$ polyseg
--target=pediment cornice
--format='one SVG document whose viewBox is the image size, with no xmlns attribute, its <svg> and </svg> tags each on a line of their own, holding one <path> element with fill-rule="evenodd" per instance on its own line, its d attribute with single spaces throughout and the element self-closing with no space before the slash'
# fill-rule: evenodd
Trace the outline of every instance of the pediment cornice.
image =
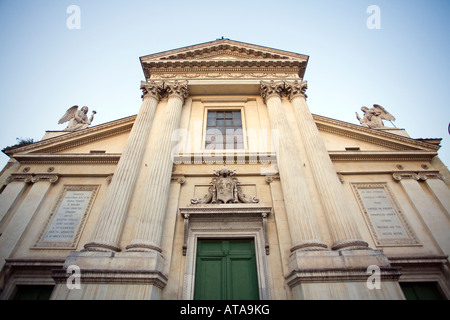
<svg viewBox="0 0 450 320">
<path fill-rule="evenodd" d="M 220 73 L 227 77 L 236 73 L 250 73 L 261 72 L 270 74 L 277 73 L 286 73 L 302 79 L 306 68 L 309 57 L 305 55 L 235 41 L 227 39 L 221 39 L 215 41 L 144 56 L 140 58 L 142 66 L 146 79 L 155 78 L 164 78 L 164 74 L 183 74 L 186 78 L 190 78 L 188 74 L 201 74 L 201 78 L 209 78 L 208 74 L 216 73 Z"/>
<path fill-rule="evenodd" d="M 43 140 L 21 147 L 5 150 L 4 153 L 11 157 L 17 155 L 32 154 L 36 153 L 43 154 L 49 154 L 56 153 L 85 144 L 89 143 L 126 132 L 131 131 L 136 115 L 124 118 L 78 131 L 66 133 L 55 137 Z"/>
<path fill-rule="evenodd" d="M 413 151 L 436 152 L 440 149 L 440 146 L 425 142 L 419 139 L 415 139 L 387 132 L 382 130 L 369 128 L 354 124 L 317 115 L 313 115 L 315 121 L 319 131 L 327 132 L 374 144 L 398 151 Z"/>
</svg>

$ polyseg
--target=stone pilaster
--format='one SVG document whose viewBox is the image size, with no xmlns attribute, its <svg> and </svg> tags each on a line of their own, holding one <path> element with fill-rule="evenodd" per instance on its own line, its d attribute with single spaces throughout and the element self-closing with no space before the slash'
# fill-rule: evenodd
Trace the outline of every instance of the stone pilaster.
<svg viewBox="0 0 450 320">
<path fill-rule="evenodd" d="M 181 110 L 185 99 L 188 93 L 187 86 L 187 82 L 176 82 L 165 83 L 165 91 L 168 96 L 168 100 L 164 117 L 158 136 L 154 138 L 155 147 L 148 164 L 149 166 L 146 181 L 142 204 L 139 209 L 134 238 L 127 247 L 127 251 L 144 251 L 162 252 L 161 243 L 163 226 L 169 195 L 173 164 L 171 153 L 175 142 L 171 141 L 172 134 L 179 126 L 181 115 Z"/>
<path fill-rule="evenodd" d="M 134 189 L 143 156 L 149 135 L 151 130 L 156 108 L 160 99 L 160 93 L 162 89 L 162 83 L 152 82 L 141 82 L 141 89 L 143 92 L 143 102 L 123 151 L 121 157 L 111 181 L 105 201 L 92 240 L 85 245 L 85 249 L 91 251 L 120 251 L 119 242 L 123 225 L 125 221 L 129 205 Z"/>
<path fill-rule="evenodd" d="M 426 182 L 427 185 L 433 193 L 436 198 L 439 202 L 444 210 L 450 215 L 450 191 L 446 184 L 445 184 L 443 175 L 438 172 L 423 172 L 419 174 L 419 179 Z"/>
<path fill-rule="evenodd" d="M 30 183 L 32 178 L 32 174 L 25 173 L 21 174 L 13 173 L 7 180 L 7 185 L 3 192 L 0 195 L 0 225 L 7 214 L 9 210 L 14 204 L 16 200 L 20 197 L 26 186 Z"/>
<path fill-rule="evenodd" d="M 342 186 L 329 155 L 325 145 L 306 102 L 306 82 L 296 82 L 284 82 L 284 89 L 289 95 L 298 126 L 305 149 L 320 196 L 329 225 L 333 243 L 332 250 L 355 248 L 365 248 L 369 245 L 363 240 L 351 215 Z"/>
<path fill-rule="evenodd" d="M 5 259 L 7 259 L 13 251 L 26 229 L 29 223 L 37 211 L 50 188 L 51 184 L 58 182 L 58 175 L 54 174 L 36 174 L 30 179 L 33 184 L 26 197 L 20 205 L 3 232 L 0 238 L 0 272 L 3 268 L 5 263 Z M 25 180 L 28 181 L 28 176 Z"/>
<path fill-rule="evenodd" d="M 450 255 L 450 240 L 449 233 L 450 225 L 447 214 L 447 211 L 443 203 L 449 200 L 441 198 L 446 192 L 448 195 L 448 189 L 444 182 L 439 178 L 443 177 L 436 172 L 425 171 L 419 172 L 403 171 L 393 172 L 393 179 L 401 184 L 414 208 L 419 212 L 423 219 L 423 221 L 430 231 L 436 241 L 446 255 Z M 433 197 L 423 190 L 421 181 L 426 181 L 425 184 L 430 188 L 433 193 Z"/>
<path fill-rule="evenodd" d="M 261 82 L 261 92 L 267 106 L 272 130 L 278 130 L 279 140 L 277 144 L 275 141 L 277 156 L 277 160 L 282 188 L 285 201 L 286 212 L 290 230 L 292 243 L 291 252 L 299 250 L 322 250 L 328 247 L 321 239 L 319 231 L 318 224 L 307 186 L 305 180 L 305 174 L 298 158 L 298 153 L 290 131 L 287 119 L 282 107 L 281 95 L 284 88 L 283 82 L 276 82 L 272 81 L 268 83 Z"/>
</svg>

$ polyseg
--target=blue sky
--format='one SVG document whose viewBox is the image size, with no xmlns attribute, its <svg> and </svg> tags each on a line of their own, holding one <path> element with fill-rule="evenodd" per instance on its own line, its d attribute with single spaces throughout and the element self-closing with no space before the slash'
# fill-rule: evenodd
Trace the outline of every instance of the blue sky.
<svg viewBox="0 0 450 320">
<path fill-rule="evenodd" d="M 450 136 L 447 129 L 450 121 L 449 53 L 450 49 L 450 0 L 415 1 L 395 0 L 384 1 L 344 0 L 291 1 L 243 0 L 214 1 L 70 0 L 23 1 L 19 0 L 0 0 L 0 148 L 16 144 L 16 138 L 33 138 L 36 142 L 42 138 L 46 130 L 62 130 L 66 125 L 58 125 L 59 119 L 71 105 L 86 105 L 98 112 L 94 121 L 95 125 L 136 114 L 141 104 L 139 85 L 144 78 L 139 60 L 141 56 L 214 40 L 223 36 L 230 39 L 299 53 L 311 56 L 304 79 L 308 81 L 308 103 L 312 113 L 352 123 L 359 124 L 355 116 L 362 106 L 382 105 L 397 118 L 395 125 L 406 130 L 412 138 L 443 138 L 439 154 L 444 163 L 450 166 Z M 68 30 L 66 22 L 70 15 L 66 11 L 70 4 L 80 7 L 80 29 Z M 369 29 L 366 22 L 371 15 L 365 11 L 371 4 L 380 7 L 381 29 Z M 6 164 L 8 157 L 0 153 L 0 168 Z"/>
</svg>

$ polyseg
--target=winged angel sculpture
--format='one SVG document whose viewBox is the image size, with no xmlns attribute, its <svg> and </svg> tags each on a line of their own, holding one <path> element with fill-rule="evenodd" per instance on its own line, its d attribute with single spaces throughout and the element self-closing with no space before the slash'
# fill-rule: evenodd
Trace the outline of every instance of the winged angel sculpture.
<svg viewBox="0 0 450 320">
<path fill-rule="evenodd" d="M 62 124 L 69 121 L 68 127 L 62 131 L 72 131 L 70 132 L 86 129 L 92 122 L 97 111 L 92 111 L 92 115 L 89 119 L 87 115 L 88 111 L 88 106 L 83 106 L 79 111 L 77 104 L 67 110 L 63 117 L 59 120 L 58 124 Z"/>
<path fill-rule="evenodd" d="M 395 117 L 388 112 L 380 105 L 374 104 L 372 108 L 368 108 L 364 106 L 360 109 L 364 112 L 363 118 L 360 117 L 358 113 L 356 113 L 356 118 L 360 121 L 361 125 L 373 129 L 386 128 L 382 120 L 395 121 Z"/>
</svg>

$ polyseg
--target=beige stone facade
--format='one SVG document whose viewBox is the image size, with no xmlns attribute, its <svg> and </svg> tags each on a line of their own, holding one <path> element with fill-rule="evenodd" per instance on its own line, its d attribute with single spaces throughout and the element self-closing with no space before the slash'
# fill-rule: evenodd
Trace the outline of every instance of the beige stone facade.
<svg viewBox="0 0 450 320">
<path fill-rule="evenodd" d="M 160 299 L 169 300 L 194 299 L 196 287 L 197 244 L 200 239 L 250 239 L 254 241 L 258 297 L 265 300 L 318 299 L 403 299 L 423 284 L 446 300 L 450 297 L 449 261 L 450 247 L 450 194 L 447 168 L 438 160 L 439 140 L 413 139 L 402 129 L 386 128 L 374 129 L 312 114 L 307 106 L 305 72 L 309 56 L 223 39 L 151 55 L 140 58 L 146 80 L 141 85 L 143 102 L 136 115 L 73 132 L 47 132 L 41 141 L 25 146 L 4 150 L 12 158 L 1 174 L 0 215 L 0 294 L 1 299 L 13 299 L 22 288 L 51 288 L 50 299 Z M 229 136 L 217 134 L 230 126 L 234 129 Z M 70 287 L 78 282 L 79 288 Z"/>
</svg>

